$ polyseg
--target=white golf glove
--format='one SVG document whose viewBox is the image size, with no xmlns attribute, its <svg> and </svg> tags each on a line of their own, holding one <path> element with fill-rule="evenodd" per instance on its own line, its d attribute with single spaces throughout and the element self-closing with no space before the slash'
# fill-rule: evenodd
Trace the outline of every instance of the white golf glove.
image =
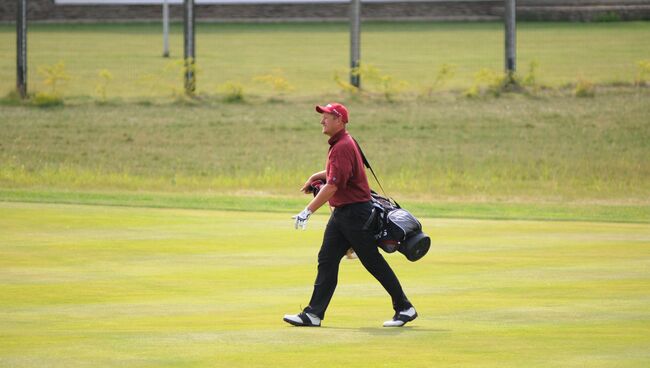
<svg viewBox="0 0 650 368">
<path fill-rule="evenodd" d="M 307 208 L 304 209 L 304 210 L 297 215 L 292 217 L 292 219 L 295 219 L 295 229 L 302 228 L 300 229 L 305 230 L 307 225 L 307 222 L 309 218 L 312 214 L 313 212 Z"/>
</svg>

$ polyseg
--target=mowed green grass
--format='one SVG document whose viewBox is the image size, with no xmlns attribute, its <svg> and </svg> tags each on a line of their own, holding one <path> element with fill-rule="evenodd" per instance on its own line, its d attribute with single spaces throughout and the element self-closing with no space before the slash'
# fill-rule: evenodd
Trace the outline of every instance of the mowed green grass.
<svg viewBox="0 0 650 368">
<path fill-rule="evenodd" d="M 338 366 L 357 367 L 533 367 L 642 367 L 650 364 L 650 273 L 650 228 L 647 224 L 421 219 L 434 244 L 428 256 L 413 264 L 398 254 L 386 255 L 421 317 L 403 329 L 386 329 L 379 326 L 392 315 L 389 298 L 374 279 L 365 272 L 358 261 L 342 260 L 339 286 L 321 329 L 292 328 L 281 321 L 283 314 L 297 311 L 308 302 L 316 269 L 316 258 L 326 215 L 314 215 L 307 231 L 295 231 L 287 214 L 12 203 L 0 202 L 0 365 L 4 367 L 71 367 L 82 366 L 159 367 L 163 366 L 222 367 Z"/>
<path fill-rule="evenodd" d="M 243 84 L 245 93 L 263 95 L 276 94 L 270 87 L 252 81 L 253 77 L 272 73 L 283 76 L 294 88 L 290 96 L 318 95 L 338 89 L 333 78 L 334 72 L 341 71 L 344 80 L 349 62 L 349 26 L 345 23 L 298 23 L 294 24 L 199 24 L 196 31 L 198 75 L 198 92 L 212 94 L 220 93 L 219 86 L 229 81 Z M 39 66 L 52 65 L 63 60 L 72 79 L 59 88 L 68 97 L 96 96 L 96 86 L 100 83 L 99 70 L 107 68 L 114 76 L 107 89 L 108 98 L 164 97 L 182 89 L 182 80 L 178 70 L 167 68 L 168 63 L 182 59 L 182 29 L 180 24 L 173 25 L 170 39 L 172 59 L 162 58 L 162 33 L 160 24 L 48 25 L 31 23 L 28 37 L 29 91 L 47 90 L 37 72 Z M 446 88 L 468 88 L 481 68 L 503 71 L 503 23 L 368 22 L 362 25 L 361 62 L 376 66 L 385 74 L 409 84 L 408 91 L 417 92 L 434 84 L 439 68 L 444 64 L 456 65 L 455 74 Z M 518 25 L 517 43 L 518 71 L 525 75 L 532 60 L 538 62 L 537 83 L 554 86 L 575 83 L 579 77 L 598 83 L 632 82 L 637 74 L 637 61 L 650 59 L 650 22 L 627 22 L 623 23 L 522 23 Z M 5 93 L 15 87 L 15 27 L 3 24 L 0 28 L 0 92 Z"/>
</svg>

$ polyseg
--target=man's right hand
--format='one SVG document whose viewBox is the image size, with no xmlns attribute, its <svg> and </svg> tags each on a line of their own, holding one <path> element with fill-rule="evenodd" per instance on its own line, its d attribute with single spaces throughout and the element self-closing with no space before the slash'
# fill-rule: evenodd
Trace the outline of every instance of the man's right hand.
<svg viewBox="0 0 650 368">
<path fill-rule="evenodd" d="M 326 180 L 326 171 L 322 170 L 324 171 L 317 172 L 310 176 L 309 178 L 304 184 L 300 191 L 306 194 L 308 194 L 312 193 L 312 191 L 311 184 L 316 180 L 322 180 L 324 183 Z"/>
</svg>

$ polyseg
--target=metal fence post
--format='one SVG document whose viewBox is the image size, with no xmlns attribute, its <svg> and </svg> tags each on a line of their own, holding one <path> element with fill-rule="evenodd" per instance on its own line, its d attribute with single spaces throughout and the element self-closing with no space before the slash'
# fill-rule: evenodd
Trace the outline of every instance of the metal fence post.
<svg viewBox="0 0 650 368">
<path fill-rule="evenodd" d="M 351 69 L 350 74 L 350 83 L 357 88 L 361 87 L 361 79 L 358 70 L 360 63 L 360 27 L 361 5 L 361 0 L 351 0 L 350 9 L 350 58 L 351 56 L 350 65 Z"/>
<path fill-rule="evenodd" d="M 17 0 L 17 20 L 16 24 L 17 26 L 16 32 L 17 36 L 17 47 L 16 51 L 17 59 L 17 76 L 16 83 L 17 91 L 22 99 L 27 98 L 27 0 Z"/>
<path fill-rule="evenodd" d="M 163 33 L 163 57 L 169 57 L 169 5 L 168 0 L 163 0 L 162 11 Z"/>
<path fill-rule="evenodd" d="M 507 74 L 511 79 L 516 71 L 516 0 L 505 0 L 505 12 L 504 16 L 505 24 L 505 70 Z"/>
<path fill-rule="evenodd" d="M 191 95 L 195 92 L 196 87 L 195 70 L 195 23 L 194 0 L 184 0 L 184 55 L 185 77 L 185 88 L 186 94 Z"/>
</svg>

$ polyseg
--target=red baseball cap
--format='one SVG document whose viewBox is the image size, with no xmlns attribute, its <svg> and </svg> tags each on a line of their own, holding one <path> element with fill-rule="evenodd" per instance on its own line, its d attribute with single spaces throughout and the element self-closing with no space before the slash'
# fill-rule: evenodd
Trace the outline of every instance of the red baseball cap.
<svg viewBox="0 0 650 368">
<path fill-rule="evenodd" d="M 344 105 L 337 103 L 330 103 L 324 106 L 317 105 L 315 110 L 319 113 L 328 113 L 333 114 L 340 117 L 344 123 L 348 123 L 348 113 L 347 109 Z"/>
</svg>

